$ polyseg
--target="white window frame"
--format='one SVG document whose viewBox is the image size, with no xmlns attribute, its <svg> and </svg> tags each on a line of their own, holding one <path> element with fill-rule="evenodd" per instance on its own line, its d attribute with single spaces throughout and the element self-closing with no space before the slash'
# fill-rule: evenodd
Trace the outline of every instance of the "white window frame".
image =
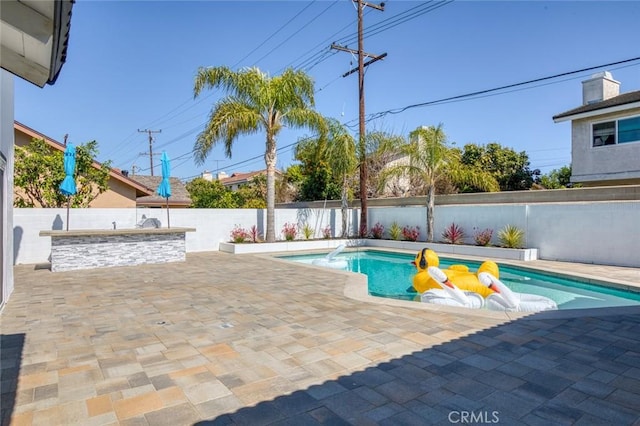
<svg viewBox="0 0 640 426">
<path fill-rule="evenodd" d="M 605 120 L 595 121 L 590 123 L 590 145 L 592 149 L 598 149 L 616 146 L 631 144 L 640 142 L 640 139 L 638 140 L 627 142 L 620 144 L 618 135 L 619 131 L 618 121 L 623 120 L 632 119 L 640 117 L 640 115 L 633 115 L 633 116 L 614 118 Z M 610 123 L 608 122 L 613 122 L 615 126 L 614 136 L 615 140 L 615 144 L 607 145 L 594 146 L 594 130 L 593 132 L 594 125 L 605 123 Z"/>
<path fill-rule="evenodd" d="M 608 120 L 603 120 L 595 122 L 590 122 L 590 145 L 592 149 L 597 149 L 614 146 L 618 145 L 617 140 L 618 126 L 617 119 L 606 119 Z M 598 124 L 608 123 L 613 121 L 614 125 L 614 133 L 615 143 L 610 145 L 605 145 L 605 144 L 597 146 L 594 145 L 594 126 Z"/>
<path fill-rule="evenodd" d="M 636 143 L 640 142 L 640 139 L 635 140 L 622 143 L 622 144 L 619 143 L 618 132 L 619 132 L 618 127 L 618 121 L 639 118 L 640 116 L 640 115 L 636 115 L 632 116 L 621 118 L 616 119 L 616 145 L 623 145 Z"/>
</svg>

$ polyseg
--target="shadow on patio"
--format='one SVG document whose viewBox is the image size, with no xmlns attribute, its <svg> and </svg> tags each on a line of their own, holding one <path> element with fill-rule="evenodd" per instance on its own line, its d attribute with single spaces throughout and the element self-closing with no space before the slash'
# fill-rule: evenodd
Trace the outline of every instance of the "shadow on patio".
<svg viewBox="0 0 640 426">
<path fill-rule="evenodd" d="M 628 314 L 561 319 L 547 319 L 542 314 L 494 327 L 329 381 L 209 420 L 198 422 L 197 426 L 235 424 L 263 425 L 268 424 L 390 424 L 414 424 L 489 423 L 542 425 L 581 424 L 637 424 L 640 420 L 637 404 L 640 399 L 640 311 Z"/>
<path fill-rule="evenodd" d="M 8 424 L 14 409 L 16 399 L 17 383 L 20 372 L 22 361 L 22 356 L 25 338 L 25 334 L 0 334 L 0 390 L 1 394 L 0 399 L 0 417 L 2 425 Z"/>
</svg>

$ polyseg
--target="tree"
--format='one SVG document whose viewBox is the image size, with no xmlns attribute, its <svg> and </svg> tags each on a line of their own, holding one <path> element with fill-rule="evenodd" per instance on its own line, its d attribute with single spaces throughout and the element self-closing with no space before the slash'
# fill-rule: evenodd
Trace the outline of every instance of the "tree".
<svg viewBox="0 0 640 426">
<path fill-rule="evenodd" d="M 348 208 L 349 186 L 349 177 L 355 170 L 357 165 L 356 148 L 355 140 L 348 132 L 345 127 L 336 120 L 328 120 L 327 153 L 327 158 L 331 168 L 335 174 L 341 181 L 341 204 L 342 226 L 342 237 L 347 237 L 348 229 Z"/>
<path fill-rule="evenodd" d="M 384 174 L 386 178 L 392 176 L 407 176 L 412 179 L 419 179 L 425 185 L 426 193 L 427 220 L 426 224 L 427 242 L 433 242 L 435 191 L 438 180 L 448 177 L 454 182 L 465 183 L 485 188 L 489 191 L 495 191 L 499 189 L 496 181 L 488 173 L 476 171 L 461 167 L 455 159 L 455 152 L 448 147 L 446 137 L 441 124 L 437 126 L 422 126 L 411 132 L 409 136 L 410 142 L 401 147 L 401 153 L 406 156 L 406 163 L 397 165 L 391 168 Z"/>
<path fill-rule="evenodd" d="M 280 202 L 287 203 L 295 201 L 299 196 L 299 188 L 304 179 L 302 173 L 300 164 L 292 164 L 284 172 L 282 178 L 276 188 L 276 195 Z"/>
<path fill-rule="evenodd" d="M 373 131 L 366 134 L 367 156 L 368 181 L 366 190 L 368 198 L 375 198 L 382 197 L 385 192 L 385 187 L 392 186 L 389 190 L 392 196 L 404 196 L 406 192 L 404 188 L 400 188 L 397 184 L 391 183 L 386 179 L 384 171 L 392 161 L 396 160 L 402 156 L 401 147 L 406 144 L 405 138 L 385 131 Z"/>
<path fill-rule="evenodd" d="M 191 208 L 238 208 L 238 202 L 237 198 L 233 192 L 224 186 L 217 180 L 209 181 L 202 178 L 197 178 L 190 181 L 185 185 L 192 201 Z"/>
<path fill-rule="evenodd" d="M 554 169 L 547 174 L 540 176 L 540 185 L 547 189 L 555 189 L 577 187 L 581 185 L 575 185 L 570 182 L 570 179 L 572 171 L 570 164 L 569 166 L 564 166 L 559 169 Z"/>
<path fill-rule="evenodd" d="M 236 72 L 225 66 L 217 67 L 199 68 L 195 80 L 193 97 L 197 98 L 203 90 L 219 88 L 228 95 L 219 100 L 213 107 L 206 128 L 198 135 L 194 148 L 195 161 L 201 165 L 216 144 L 224 143 L 226 156 L 231 157 L 233 144 L 240 136 L 264 132 L 266 136 L 266 143 L 264 156 L 267 171 L 266 188 L 267 221 L 266 234 L 266 242 L 275 242 L 275 180 L 276 154 L 276 139 L 283 126 L 296 128 L 304 127 L 321 132 L 325 131 L 326 127 L 323 117 L 314 110 L 314 87 L 312 79 L 302 71 L 296 71 L 290 68 L 286 70 L 279 76 L 271 77 L 257 68 L 245 68 Z"/>
<path fill-rule="evenodd" d="M 298 200 L 305 201 L 310 201 L 330 199 L 339 199 L 340 195 L 340 187 L 336 183 L 327 158 L 327 138 L 323 137 L 305 137 L 299 140 L 295 148 L 294 159 L 300 162 L 300 169 L 302 176 L 299 188 Z"/>
<path fill-rule="evenodd" d="M 461 155 L 461 162 L 465 165 L 483 170 L 492 174 L 500 184 L 500 190 L 504 191 L 525 190 L 530 189 L 534 182 L 536 176 L 540 174 L 539 170 L 530 170 L 528 155 L 523 151 L 519 153 L 510 148 L 502 147 L 499 143 L 492 142 L 485 146 L 481 146 L 474 144 L 466 144 Z M 477 192 L 480 188 L 469 186 L 465 188 L 462 188 L 463 192 Z"/>
<path fill-rule="evenodd" d="M 63 152 L 52 148 L 42 139 L 34 138 L 29 144 L 23 147 L 15 146 L 15 166 L 14 181 L 16 199 L 14 203 L 16 207 L 28 207 L 59 208 L 67 205 L 68 198 L 60 192 L 59 187 L 65 176 L 63 157 Z M 77 189 L 77 193 L 70 198 L 70 206 L 75 207 L 87 207 L 100 194 L 107 190 L 110 170 L 110 161 L 103 162 L 99 167 L 93 160 L 98 154 L 98 145 L 96 141 L 92 141 L 76 146 L 76 168 L 75 177 Z"/>
<path fill-rule="evenodd" d="M 255 175 L 251 181 L 240 186 L 235 192 L 238 202 L 238 207 L 241 208 L 264 209 L 266 206 L 265 199 L 266 201 L 266 177 L 263 175 Z"/>
</svg>

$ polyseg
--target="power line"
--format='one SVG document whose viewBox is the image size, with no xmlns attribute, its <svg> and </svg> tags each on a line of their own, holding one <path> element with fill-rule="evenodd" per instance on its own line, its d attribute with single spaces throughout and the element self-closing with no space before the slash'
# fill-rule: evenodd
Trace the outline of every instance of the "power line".
<svg viewBox="0 0 640 426">
<path fill-rule="evenodd" d="M 265 44 L 281 31 L 288 25 L 316 2 L 316 0 L 313 0 L 308 4 L 294 16 L 290 19 L 278 29 L 274 32 L 260 44 L 250 52 L 247 54 L 233 65 L 232 68 L 234 68 Z"/>
<path fill-rule="evenodd" d="M 367 38 L 396 27 L 411 20 L 415 19 L 425 14 L 452 3 L 455 0 L 446 0 L 434 3 L 433 0 L 427 2 L 406 10 L 369 26 L 364 32 L 364 37 Z M 357 41 L 357 34 L 355 33 L 335 41 L 344 44 L 348 44 Z"/>
<path fill-rule="evenodd" d="M 444 98 L 419 104 L 415 104 L 402 108 L 378 112 L 370 115 L 367 121 L 371 121 L 375 119 L 383 117 L 387 113 L 398 114 L 408 109 L 424 106 L 436 105 L 448 102 L 458 102 L 475 99 L 474 94 L 483 93 L 487 96 L 496 96 L 509 93 L 505 92 L 489 94 L 499 90 L 504 87 L 519 87 L 532 82 L 539 82 L 546 81 L 563 76 L 567 76 L 606 67 L 610 67 L 615 65 L 628 64 L 626 67 L 639 65 L 629 63 L 640 60 L 640 57 L 624 60 L 562 73 L 523 82 L 486 90 L 478 91 L 467 94 Z M 207 123 L 203 124 L 170 141 L 166 142 L 158 147 L 163 147 L 179 140 L 191 133 L 196 131 Z M 263 154 L 242 161 L 225 166 L 231 168 L 263 158 Z M 295 145 L 304 139 L 277 149 L 278 152 L 284 152 L 288 148 L 292 149 Z M 347 127 L 352 128 L 354 123 L 358 119 L 354 119 L 343 123 Z M 193 154 L 194 149 L 176 158 L 177 159 Z M 320 91 L 341 77 L 337 77 L 316 92 Z M 199 176 L 199 174 L 181 179 L 186 180 Z M 306 138 L 306 140 L 317 136 L 317 135 Z M 551 84 L 555 84 L 559 82 L 552 82 Z M 615 69 L 625 67 L 616 67 Z"/>
<path fill-rule="evenodd" d="M 268 56 L 300 32 L 317 19 L 323 14 L 338 3 L 340 0 L 336 0 L 333 2 L 312 19 L 301 27 L 300 29 L 292 34 L 287 38 L 268 52 L 259 59 L 255 61 L 257 63 Z"/>
<path fill-rule="evenodd" d="M 430 11 L 449 3 L 454 0 L 446 0 L 435 5 L 421 4 L 370 26 L 370 27 L 364 34 L 365 39 L 370 35 L 374 35 L 420 16 Z M 213 91 L 194 103 L 192 98 L 188 99 L 168 112 L 154 120 L 148 123 L 147 127 L 157 123 L 166 123 L 200 104 L 214 95 Z M 323 49 L 300 63 L 294 67 L 309 71 L 319 64 L 325 61 L 337 53 L 335 52 L 328 54 L 328 49 Z M 236 65 L 263 46 L 266 42 L 278 33 L 292 22 L 317 0 L 311 2 L 284 24 L 262 43 L 242 58 Z M 325 44 L 346 29 L 353 25 L 350 23 L 336 32 L 301 56 L 292 61 L 287 65 L 292 65 L 298 60 L 307 55 L 312 50 Z M 305 27 L 302 27 L 265 55 L 256 62 L 260 61 L 299 33 Z M 308 22 L 305 26 L 313 22 L 339 1 L 336 0 Z M 118 148 L 126 144 L 137 132 L 133 132 L 115 147 Z M 337 41 L 346 40 L 356 37 L 356 33 L 342 37 Z M 177 110 L 178 111 L 191 102 L 191 105 L 176 114 Z M 319 89 L 321 90 L 333 83 L 333 81 Z M 133 159 L 129 159 L 121 164 L 129 163 Z M 375 31 L 373 34 L 369 33 Z"/>
<path fill-rule="evenodd" d="M 399 114 L 410 109 L 443 103 L 449 101 L 460 100 L 505 90 L 506 89 L 519 87 L 539 82 L 547 81 L 561 77 L 585 72 L 607 67 L 628 63 L 640 60 L 640 56 L 628 59 L 599 65 L 561 73 L 525 81 L 501 86 L 494 88 L 481 90 L 460 95 L 443 98 L 436 100 L 413 104 L 398 108 L 378 112 L 370 115 L 368 121 L 375 119 L 380 118 L 389 114 Z M 355 119 L 350 121 L 354 123 Z"/>
</svg>

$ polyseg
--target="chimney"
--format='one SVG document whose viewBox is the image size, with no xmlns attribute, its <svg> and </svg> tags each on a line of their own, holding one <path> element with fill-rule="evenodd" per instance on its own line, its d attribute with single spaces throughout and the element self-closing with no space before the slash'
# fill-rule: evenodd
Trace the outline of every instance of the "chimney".
<svg viewBox="0 0 640 426">
<path fill-rule="evenodd" d="M 217 173 L 217 180 L 221 180 L 226 178 L 229 177 L 227 173 L 223 171 Z"/>
<path fill-rule="evenodd" d="M 213 176 L 212 173 L 206 170 L 202 173 L 201 177 L 205 180 L 207 181 L 211 181 L 213 180 Z"/>
<path fill-rule="evenodd" d="M 619 95 L 620 91 L 619 90 L 620 82 L 613 80 L 611 73 L 607 71 L 593 74 L 591 78 L 582 82 L 583 88 L 583 105 L 597 103 Z"/>
</svg>

